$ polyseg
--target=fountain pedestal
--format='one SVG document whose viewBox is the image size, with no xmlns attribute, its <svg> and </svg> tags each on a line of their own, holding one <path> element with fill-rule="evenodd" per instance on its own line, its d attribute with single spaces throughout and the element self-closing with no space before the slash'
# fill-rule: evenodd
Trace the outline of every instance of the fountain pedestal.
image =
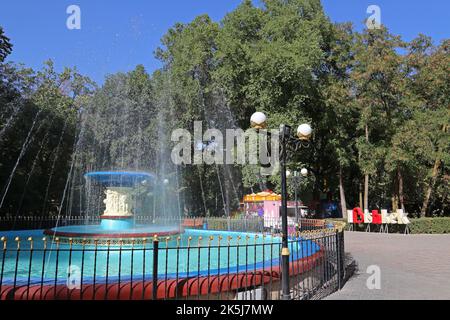
<svg viewBox="0 0 450 320">
<path fill-rule="evenodd" d="M 106 198 L 103 202 L 105 203 L 106 209 L 101 217 L 101 229 L 115 231 L 126 230 L 134 227 L 134 216 L 133 218 L 134 202 L 132 196 L 133 188 L 129 187 L 108 187 L 105 192 Z"/>
</svg>

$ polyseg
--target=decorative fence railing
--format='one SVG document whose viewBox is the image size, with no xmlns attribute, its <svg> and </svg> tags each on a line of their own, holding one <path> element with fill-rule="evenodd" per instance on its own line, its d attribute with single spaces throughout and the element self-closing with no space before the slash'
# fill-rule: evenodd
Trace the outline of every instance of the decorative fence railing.
<svg viewBox="0 0 450 320">
<path fill-rule="evenodd" d="M 57 299 L 78 300 L 201 299 L 272 300 L 281 298 L 281 238 L 276 234 L 249 231 L 242 228 L 240 232 L 211 230 L 211 219 L 205 225 L 204 221 L 198 226 L 200 230 L 189 229 L 182 235 L 171 237 L 157 237 L 126 242 L 120 239 L 88 241 L 84 239 L 71 239 L 65 243 L 56 238 L 17 236 L 12 238 L 2 237 L 0 243 L 0 300 L 50 300 Z M 345 276 L 344 259 L 344 235 L 341 228 L 323 228 L 323 222 L 310 220 L 308 227 L 314 230 L 292 232 L 289 240 L 290 258 L 290 283 L 292 299 L 319 299 L 341 288 Z M 50 228 L 55 225 L 45 225 L 48 221 L 37 219 L 40 227 Z M 216 220 L 214 227 L 220 228 L 223 220 Z M 235 227 L 246 226 L 235 221 Z M 182 219 L 187 225 L 193 221 Z M 68 218 L 67 225 L 75 221 Z"/>
</svg>

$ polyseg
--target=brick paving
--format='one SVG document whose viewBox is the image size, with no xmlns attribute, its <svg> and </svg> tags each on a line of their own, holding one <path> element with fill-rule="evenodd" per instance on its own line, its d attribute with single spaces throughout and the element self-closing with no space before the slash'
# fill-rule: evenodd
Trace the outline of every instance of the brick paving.
<svg viewBox="0 0 450 320">
<path fill-rule="evenodd" d="M 414 235 L 386 234 L 355 232 L 345 232 L 345 250 L 351 255 L 358 265 L 354 276 L 347 282 L 342 290 L 328 297 L 329 300 L 450 300 L 450 235 Z M 371 274 L 366 273 L 367 268 L 372 265 L 380 266 L 381 276 L 381 289 L 369 290 L 366 283 Z"/>
</svg>

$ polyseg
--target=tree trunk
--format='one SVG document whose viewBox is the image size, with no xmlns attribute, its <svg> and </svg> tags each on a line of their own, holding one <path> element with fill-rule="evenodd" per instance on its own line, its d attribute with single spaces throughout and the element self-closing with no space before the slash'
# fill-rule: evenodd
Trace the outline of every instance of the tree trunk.
<svg viewBox="0 0 450 320">
<path fill-rule="evenodd" d="M 400 168 L 397 168 L 398 187 L 398 195 L 400 207 L 403 211 L 404 212 L 406 212 L 404 202 L 404 183 L 402 174 Z"/>
<path fill-rule="evenodd" d="M 425 217 L 427 213 L 433 189 L 436 182 L 439 169 L 440 165 L 441 165 L 441 161 L 440 159 L 436 159 L 433 169 L 432 174 L 431 181 L 428 185 L 427 190 L 425 194 L 425 198 L 423 204 L 421 212 L 421 217 Z"/>
<path fill-rule="evenodd" d="M 425 217 L 428 210 L 429 204 L 431 197 L 437 178 L 440 166 L 441 166 L 442 160 L 438 158 L 435 161 L 434 167 L 433 168 L 431 180 L 429 184 L 428 185 L 423 204 L 421 212 L 421 217 Z M 446 123 L 441 130 L 445 133 L 448 129 L 448 125 Z M 439 151 L 438 154 L 440 153 Z"/>
<path fill-rule="evenodd" d="M 392 212 L 397 212 L 398 206 L 398 199 L 394 194 L 391 199 L 392 207 Z"/>
<path fill-rule="evenodd" d="M 201 191 L 201 195 L 203 204 L 204 214 L 201 216 L 207 216 L 207 207 L 206 202 L 203 185 L 202 176 L 204 172 L 204 170 L 200 171 L 200 166 L 197 167 L 197 168 L 199 176 L 199 179 Z"/>
<path fill-rule="evenodd" d="M 340 202 L 341 206 L 342 216 L 346 221 L 347 219 L 347 208 L 346 204 L 345 191 L 343 181 L 343 171 L 341 166 L 340 165 L 339 172 L 339 180 L 340 198 Z"/>
<path fill-rule="evenodd" d="M 359 185 L 359 206 L 362 210 L 363 208 L 363 201 L 362 186 L 360 182 Z"/>
<path fill-rule="evenodd" d="M 359 206 L 362 210 L 363 208 L 363 202 L 362 185 L 360 181 L 359 186 Z M 359 152 L 358 156 L 358 160 L 360 163 L 361 159 L 361 155 Z"/>
<path fill-rule="evenodd" d="M 369 188 L 369 175 L 367 174 L 365 174 L 364 191 L 364 211 L 367 210 L 369 210 Z M 367 124 L 365 127 L 366 142 L 369 143 L 369 130 Z"/>
<path fill-rule="evenodd" d="M 227 217 L 230 217 L 231 206 L 230 203 L 230 183 L 228 179 L 227 180 L 227 176 L 225 173 L 226 169 L 225 166 L 227 165 L 224 165 L 223 168 L 224 190 L 225 192 L 225 204 L 226 206 L 225 213 Z"/>
<path fill-rule="evenodd" d="M 365 175 L 364 192 L 364 211 L 367 210 L 369 210 L 369 201 L 368 197 L 369 189 L 369 175 L 367 174 Z"/>
</svg>

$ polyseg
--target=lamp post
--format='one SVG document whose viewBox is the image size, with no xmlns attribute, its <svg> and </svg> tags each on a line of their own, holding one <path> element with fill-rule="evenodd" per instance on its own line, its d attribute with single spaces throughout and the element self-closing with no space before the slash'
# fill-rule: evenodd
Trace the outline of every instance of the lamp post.
<svg viewBox="0 0 450 320">
<path fill-rule="evenodd" d="M 281 196 L 282 236 L 282 300 L 290 300 L 291 298 L 289 283 L 289 259 L 290 253 L 288 245 L 288 231 L 287 208 L 287 173 L 286 169 L 288 153 L 290 151 L 296 152 L 310 140 L 312 133 L 312 129 L 310 125 L 306 124 L 301 124 L 297 130 L 297 138 L 294 138 L 291 133 L 291 127 L 287 125 L 281 125 L 279 134 L 280 142 L 280 159 L 281 181 Z M 263 112 L 255 112 L 250 119 L 251 126 L 257 130 L 264 129 L 268 126 L 266 125 L 267 117 Z"/>
</svg>

